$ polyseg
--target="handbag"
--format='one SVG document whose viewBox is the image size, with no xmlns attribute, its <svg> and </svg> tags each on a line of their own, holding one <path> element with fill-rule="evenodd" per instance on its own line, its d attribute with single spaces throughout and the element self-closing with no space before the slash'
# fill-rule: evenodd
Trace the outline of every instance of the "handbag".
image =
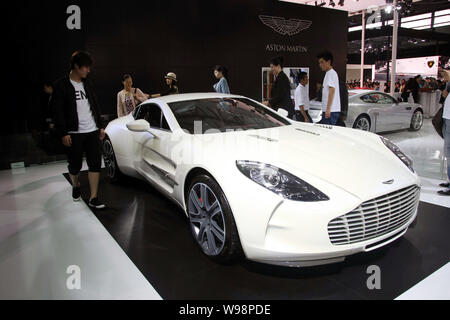
<svg viewBox="0 0 450 320">
<path fill-rule="evenodd" d="M 432 120 L 432 122 L 433 126 L 438 134 L 444 139 L 442 131 L 443 127 L 443 111 L 444 107 L 441 107 L 435 115 Z"/>
</svg>

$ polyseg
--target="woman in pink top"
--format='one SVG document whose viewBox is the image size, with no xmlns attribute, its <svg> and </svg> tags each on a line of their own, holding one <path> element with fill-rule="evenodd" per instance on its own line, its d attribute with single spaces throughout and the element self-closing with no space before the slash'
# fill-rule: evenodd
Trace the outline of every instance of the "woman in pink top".
<svg viewBox="0 0 450 320">
<path fill-rule="evenodd" d="M 117 98 L 117 109 L 118 117 L 126 116 L 133 112 L 137 106 L 148 99 L 149 95 L 145 94 L 139 89 L 133 87 L 133 83 L 131 75 L 126 74 L 123 78 L 123 82 L 124 89 L 118 93 Z"/>
</svg>

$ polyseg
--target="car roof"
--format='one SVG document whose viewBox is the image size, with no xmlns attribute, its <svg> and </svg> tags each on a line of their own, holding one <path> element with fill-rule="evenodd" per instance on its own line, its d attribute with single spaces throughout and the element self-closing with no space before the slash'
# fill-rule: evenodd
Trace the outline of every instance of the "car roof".
<svg viewBox="0 0 450 320">
<path fill-rule="evenodd" d="M 347 91 L 350 93 L 352 93 L 356 95 L 357 94 L 365 94 L 373 92 L 378 92 L 378 91 L 366 89 L 354 89 Z"/>
<path fill-rule="evenodd" d="M 245 98 L 242 96 L 229 94 L 209 93 L 190 93 L 186 94 L 178 94 L 165 96 L 157 98 L 159 100 L 167 104 L 177 102 L 194 100 L 201 99 L 223 98 Z"/>
</svg>

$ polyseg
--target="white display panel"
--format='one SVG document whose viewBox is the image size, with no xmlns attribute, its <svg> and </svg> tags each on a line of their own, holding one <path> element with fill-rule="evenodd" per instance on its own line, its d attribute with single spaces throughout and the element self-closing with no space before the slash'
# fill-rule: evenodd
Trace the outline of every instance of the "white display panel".
<svg viewBox="0 0 450 320">
<path fill-rule="evenodd" d="M 406 79 L 420 75 L 423 77 L 431 77 L 438 78 L 439 62 L 440 56 L 431 56 L 429 57 L 410 58 L 404 59 L 398 59 L 396 62 L 396 71 L 397 79 L 402 78 Z M 381 81 L 382 80 L 386 80 L 387 67 L 387 62 L 377 62 L 376 66 L 375 75 L 375 80 Z M 390 73 L 392 70 L 391 63 L 390 61 L 389 65 Z"/>
</svg>

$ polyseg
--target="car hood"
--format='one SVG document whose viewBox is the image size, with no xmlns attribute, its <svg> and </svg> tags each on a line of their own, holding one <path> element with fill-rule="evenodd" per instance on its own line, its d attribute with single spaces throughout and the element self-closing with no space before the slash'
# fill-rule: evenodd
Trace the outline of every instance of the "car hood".
<svg viewBox="0 0 450 320">
<path fill-rule="evenodd" d="M 214 163 L 219 166 L 224 166 L 225 162 L 234 164 L 238 160 L 245 160 L 256 161 L 273 165 L 283 169 L 310 183 L 306 177 L 312 177 L 334 185 L 362 199 L 373 196 L 374 190 L 387 190 L 383 182 L 394 179 L 395 185 L 390 188 L 400 188 L 416 182 L 416 177 L 382 142 L 379 136 L 370 133 L 344 128 L 300 123 L 282 127 L 267 129 L 205 135 L 197 136 L 202 141 L 201 145 L 205 155 L 204 160 L 208 163 Z"/>
</svg>

